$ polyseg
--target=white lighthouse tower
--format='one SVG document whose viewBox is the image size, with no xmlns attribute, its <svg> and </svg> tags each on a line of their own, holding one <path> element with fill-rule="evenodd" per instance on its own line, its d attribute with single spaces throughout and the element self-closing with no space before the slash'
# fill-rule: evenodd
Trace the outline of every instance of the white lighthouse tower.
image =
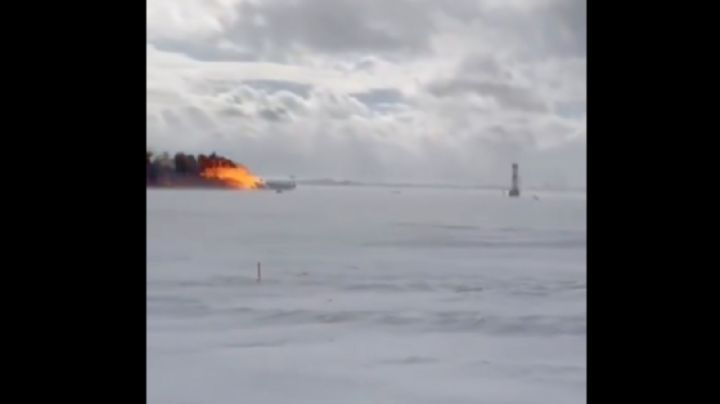
<svg viewBox="0 0 720 404">
<path fill-rule="evenodd" d="M 512 167 L 512 182 L 509 194 L 510 197 L 520 197 L 519 181 L 518 168 L 518 164 L 513 162 Z"/>
</svg>

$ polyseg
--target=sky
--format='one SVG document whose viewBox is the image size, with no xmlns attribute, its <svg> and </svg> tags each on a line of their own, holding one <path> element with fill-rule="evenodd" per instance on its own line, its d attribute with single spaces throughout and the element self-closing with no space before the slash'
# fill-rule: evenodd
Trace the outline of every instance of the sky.
<svg viewBox="0 0 720 404">
<path fill-rule="evenodd" d="M 511 163 L 518 162 L 523 183 L 532 187 L 579 188 L 586 187 L 586 0 L 147 0 L 147 148 L 154 151 L 205 153 L 215 152 L 245 164 L 260 175 L 381 181 L 495 185 L 509 184 Z"/>
</svg>

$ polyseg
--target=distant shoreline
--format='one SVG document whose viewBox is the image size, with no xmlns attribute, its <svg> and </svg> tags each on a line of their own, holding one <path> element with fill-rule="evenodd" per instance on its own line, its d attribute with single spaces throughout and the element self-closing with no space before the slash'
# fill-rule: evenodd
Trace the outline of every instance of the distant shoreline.
<svg viewBox="0 0 720 404">
<path fill-rule="evenodd" d="M 457 189 L 476 190 L 499 191 L 508 191 L 508 186 L 490 185 L 449 184 L 437 183 L 429 183 L 375 182 L 366 182 L 347 180 L 333 180 L 319 179 L 321 180 L 310 179 L 306 180 L 298 179 L 297 181 L 298 185 L 330 186 L 343 187 L 370 187 L 393 188 L 418 188 L 441 189 Z M 586 189 L 578 188 L 551 188 L 529 188 L 522 190 L 526 193 L 539 192 L 574 193 L 586 193 Z"/>
<path fill-rule="evenodd" d="M 410 189 L 465 190 L 470 191 L 474 190 L 496 192 L 507 192 L 507 187 L 495 186 L 439 184 L 386 183 L 363 182 L 353 181 L 335 181 L 313 180 L 297 180 L 298 187 L 319 187 L 342 188 L 377 188 L 393 190 Z M 146 185 L 146 189 L 151 190 L 201 190 L 242 191 L 242 189 L 227 186 L 221 183 L 209 183 L 201 185 L 195 184 Z M 582 189 L 530 189 L 521 190 L 523 195 L 528 196 L 545 193 L 562 194 L 586 194 L 586 190 Z"/>
</svg>

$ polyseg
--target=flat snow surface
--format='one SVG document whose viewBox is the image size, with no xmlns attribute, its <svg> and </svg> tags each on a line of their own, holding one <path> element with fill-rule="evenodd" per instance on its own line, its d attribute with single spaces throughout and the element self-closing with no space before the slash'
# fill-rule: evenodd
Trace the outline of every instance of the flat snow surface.
<svg viewBox="0 0 720 404">
<path fill-rule="evenodd" d="M 147 321 L 148 333 L 148 402 L 152 404 L 441 403 L 518 403 L 581 404 L 586 402 L 586 205 L 585 195 L 541 194 L 539 198 L 507 199 L 498 191 L 305 186 L 287 193 L 227 191 L 148 191 Z M 256 261 L 262 261 L 263 283 L 256 283 Z"/>
</svg>

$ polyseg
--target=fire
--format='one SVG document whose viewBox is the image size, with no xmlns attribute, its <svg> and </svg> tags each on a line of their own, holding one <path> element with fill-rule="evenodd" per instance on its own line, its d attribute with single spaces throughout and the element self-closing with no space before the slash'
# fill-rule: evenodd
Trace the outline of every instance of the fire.
<svg viewBox="0 0 720 404">
<path fill-rule="evenodd" d="M 243 189 L 258 189 L 264 184 L 264 180 L 250 172 L 251 171 L 242 165 L 230 166 L 224 166 L 214 165 L 206 167 L 202 170 L 201 174 L 204 178 L 221 181 L 234 188 Z"/>
</svg>

